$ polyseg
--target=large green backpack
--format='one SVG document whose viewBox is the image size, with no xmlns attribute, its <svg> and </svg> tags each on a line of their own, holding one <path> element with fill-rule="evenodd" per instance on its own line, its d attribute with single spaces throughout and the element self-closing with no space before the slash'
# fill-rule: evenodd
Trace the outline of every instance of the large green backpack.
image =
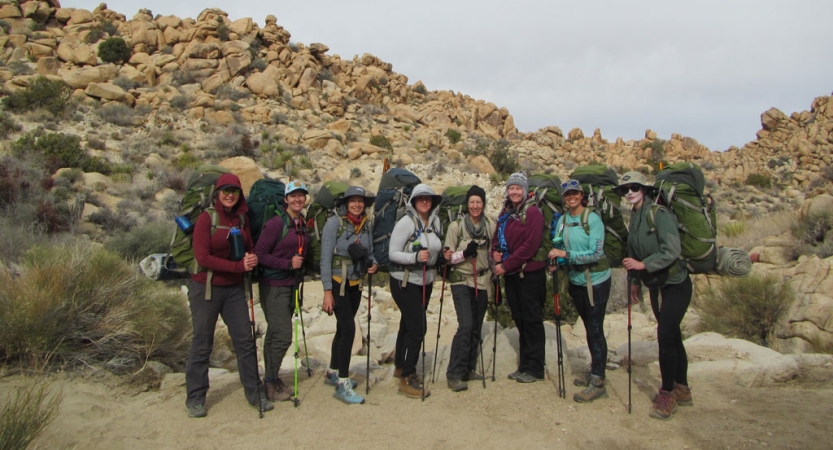
<svg viewBox="0 0 833 450">
<path fill-rule="evenodd" d="M 439 219 L 442 226 L 442 236 L 447 236 L 448 227 L 450 223 L 459 219 L 467 212 L 466 194 L 473 185 L 460 185 L 458 186 L 450 186 L 445 189 L 442 194 L 442 200 L 439 207 L 438 214 Z"/>
<path fill-rule="evenodd" d="M 593 165 L 578 166 L 570 176 L 581 184 L 586 196 L 588 211 L 597 213 L 601 218 L 605 228 L 604 245 L 604 252 L 610 267 L 621 267 L 622 260 L 627 256 L 628 231 L 623 218 L 621 208 L 621 195 L 614 189 L 618 184 L 618 178 L 614 170 L 604 165 L 593 164 Z M 586 215 L 582 215 L 582 225 L 588 233 L 589 227 Z"/>
<path fill-rule="evenodd" d="M 534 174 L 528 177 L 529 195 L 532 197 L 535 204 L 542 212 L 544 219 L 544 232 L 542 236 L 542 241 L 536 254 L 532 261 L 546 261 L 548 253 L 552 248 L 552 239 L 554 235 L 554 226 L 558 219 L 563 214 L 560 186 L 561 182 L 558 176 L 550 174 Z"/>
<path fill-rule="evenodd" d="M 690 273 L 705 273 L 715 268 L 718 254 L 716 242 L 717 228 L 717 209 L 712 196 L 704 193 L 705 181 L 702 171 L 698 165 L 686 161 L 669 165 L 658 173 L 654 185 L 659 190 L 654 205 L 664 205 L 670 207 L 677 219 L 681 243 L 681 258 L 685 263 Z M 653 230 L 655 208 L 652 209 L 647 221 Z"/>
<path fill-rule="evenodd" d="M 253 242 L 257 242 L 266 222 L 276 215 L 282 213 L 284 206 L 285 184 L 280 181 L 268 178 L 263 178 L 256 181 L 252 186 L 246 199 L 249 210 L 248 215 Z M 288 233 L 288 227 L 284 227 L 281 238 L 282 238 Z"/>
<path fill-rule="evenodd" d="M 307 270 L 313 273 L 320 273 L 321 249 L 321 234 L 328 218 L 337 213 L 336 202 L 342 198 L 349 185 L 345 183 L 334 181 L 328 181 L 323 184 L 314 197 L 313 201 L 307 209 L 306 218 L 307 235 L 310 240 L 309 253 L 304 261 Z M 339 236 L 345 227 L 343 219 L 339 227 Z"/>
</svg>

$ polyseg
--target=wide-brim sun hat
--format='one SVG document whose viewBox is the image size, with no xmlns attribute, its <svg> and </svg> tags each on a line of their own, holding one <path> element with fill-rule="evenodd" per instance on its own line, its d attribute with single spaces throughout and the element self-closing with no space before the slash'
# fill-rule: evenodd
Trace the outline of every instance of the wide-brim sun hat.
<svg viewBox="0 0 833 450">
<path fill-rule="evenodd" d="M 652 189 L 653 185 L 649 183 L 645 175 L 640 172 L 636 171 L 632 171 L 624 174 L 620 180 L 620 182 L 615 188 L 616 191 L 620 193 L 620 195 L 624 195 L 627 191 L 627 187 L 631 185 L 639 185 L 646 189 Z"/>
<path fill-rule="evenodd" d="M 365 208 L 369 208 L 374 204 L 376 197 L 365 191 L 365 189 L 361 187 L 357 186 L 349 186 L 342 197 L 337 200 L 337 205 L 339 206 L 346 205 L 351 197 L 361 197 L 364 202 Z"/>
</svg>

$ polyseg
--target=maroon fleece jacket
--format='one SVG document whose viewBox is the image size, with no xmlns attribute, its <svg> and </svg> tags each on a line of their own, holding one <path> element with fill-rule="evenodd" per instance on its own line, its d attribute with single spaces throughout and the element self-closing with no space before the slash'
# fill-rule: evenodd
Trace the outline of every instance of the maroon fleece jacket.
<svg viewBox="0 0 833 450">
<path fill-rule="evenodd" d="M 543 214 L 537 206 L 531 204 L 526 211 L 525 221 L 521 221 L 521 216 L 516 213 L 509 216 L 505 229 L 505 238 L 509 253 L 508 257 L 504 256 L 502 264 L 505 271 L 509 274 L 524 272 L 530 272 L 540 269 L 547 264 L 542 261 L 531 261 L 539 249 L 543 235 L 544 221 Z M 498 234 L 496 231 L 493 240 L 493 246 L 498 246 Z M 532 201 L 528 198 L 524 203 Z"/>
<path fill-rule="evenodd" d="M 198 218 L 193 233 L 193 245 L 195 257 L 199 265 L 206 270 L 213 270 L 212 285 L 223 286 L 241 284 L 244 280 L 245 267 L 243 261 L 232 261 L 228 259 L 230 252 L 230 243 L 228 239 L 229 229 L 216 229 L 212 236 L 211 231 L 211 218 L 209 212 L 203 212 Z M 217 191 L 214 205 L 218 215 L 218 225 L 240 227 L 239 214 L 245 215 L 248 209 L 239 177 L 233 174 L 222 174 L 216 183 Z M 228 185 L 236 186 L 242 190 L 239 199 L 230 212 L 225 211 L 219 200 L 219 187 Z M 248 221 L 242 229 L 244 238 L 246 252 L 251 253 L 254 248 Z M 203 271 L 192 275 L 192 280 L 201 283 L 205 283 L 207 279 L 207 272 Z"/>
</svg>

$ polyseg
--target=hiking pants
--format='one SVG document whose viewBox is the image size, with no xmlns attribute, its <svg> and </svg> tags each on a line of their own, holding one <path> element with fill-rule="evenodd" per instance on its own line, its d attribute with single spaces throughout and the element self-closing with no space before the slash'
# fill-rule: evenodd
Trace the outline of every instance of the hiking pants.
<svg viewBox="0 0 833 450">
<path fill-rule="evenodd" d="M 461 284 L 451 286 L 451 290 L 458 321 L 458 328 L 452 342 L 447 373 L 447 379 L 463 379 L 472 370 L 476 371 L 478 358 L 481 342 L 481 336 L 482 326 L 488 302 L 488 289 L 478 289 L 476 297 L 474 288 Z"/>
<path fill-rule="evenodd" d="M 295 306 L 294 286 L 271 286 L 266 283 L 260 283 L 260 290 L 261 297 L 260 302 L 268 325 L 264 339 L 263 348 L 263 355 L 265 367 L 265 377 L 267 382 L 273 382 L 279 378 L 280 365 L 287 351 L 292 343 L 292 318 Z"/>
<path fill-rule="evenodd" d="M 519 274 L 509 274 L 504 276 L 505 283 L 506 299 L 509 306 L 512 318 L 519 332 L 519 360 L 518 371 L 543 379 L 545 371 L 545 334 L 543 322 L 543 310 L 546 294 L 546 268 L 541 269 L 524 273 L 522 279 Z"/>
<path fill-rule="evenodd" d="M 334 305 L 333 310 L 337 320 L 337 330 L 334 336 L 331 349 L 330 369 L 337 369 L 339 378 L 347 378 L 350 364 L 352 348 L 354 341 L 356 329 L 355 324 L 355 316 L 359 308 L 361 300 L 361 289 L 360 285 L 346 287 L 345 296 L 339 296 L 338 284 L 334 279 L 332 292 L 334 299 Z"/>
<path fill-rule="evenodd" d="M 681 283 L 666 285 L 658 289 L 649 289 L 652 309 L 657 320 L 657 337 L 659 348 L 659 362 L 662 381 L 662 390 L 672 391 L 676 382 L 687 386 L 687 371 L 688 363 L 680 326 L 691 300 L 692 292 L 692 283 L 689 275 Z M 660 306 L 660 294 L 662 301 Z"/>
<path fill-rule="evenodd" d="M 218 316 L 222 318 L 228 329 L 237 358 L 239 376 L 244 388 L 244 393 L 250 404 L 257 404 L 259 383 L 257 361 L 248 307 L 243 285 L 223 286 L 212 286 L 212 300 L 205 300 L 205 285 L 189 279 L 189 299 L 193 329 L 193 336 L 186 369 L 186 387 L 187 393 L 186 406 L 204 404 L 209 385 L 209 361 L 213 348 L 214 334 Z"/>
<path fill-rule="evenodd" d="M 591 359 L 591 374 L 604 379 L 608 349 L 603 327 L 604 323 L 606 308 L 608 302 L 611 285 L 611 279 L 609 278 L 603 282 L 592 286 L 594 306 L 590 306 L 586 285 L 575 285 L 568 282 L 568 291 L 579 314 L 585 326 L 587 343 Z"/>
<path fill-rule="evenodd" d="M 425 309 L 431 296 L 433 285 L 429 284 L 425 285 L 425 304 L 423 308 L 423 285 L 408 283 L 403 289 L 399 280 L 391 278 L 390 283 L 392 296 L 401 313 L 401 317 L 395 347 L 395 367 L 401 368 L 403 377 L 416 373 L 416 366 L 419 359 L 420 350 L 426 331 Z"/>
</svg>

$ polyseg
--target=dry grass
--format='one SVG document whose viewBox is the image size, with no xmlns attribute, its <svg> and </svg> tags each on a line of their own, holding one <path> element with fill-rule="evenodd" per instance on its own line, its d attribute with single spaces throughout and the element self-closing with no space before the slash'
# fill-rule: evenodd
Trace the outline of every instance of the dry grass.
<svg viewBox="0 0 833 450">
<path fill-rule="evenodd" d="M 719 221 L 718 244 L 722 246 L 741 249 L 748 251 L 754 247 L 761 245 L 766 238 L 772 236 L 780 236 L 790 231 L 790 227 L 797 219 L 798 211 L 781 211 L 741 221 Z M 724 233 L 729 230 L 733 232 Z"/>
<path fill-rule="evenodd" d="M 56 416 L 62 399 L 62 393 L 53 394 L 49 391 L 47 381 L 40 381 L 16 389 L 14 394 L 9 397 L 0 412 L 0 449 L 9 450 L 24 450 L 38 437 Z"/>
</svg>

